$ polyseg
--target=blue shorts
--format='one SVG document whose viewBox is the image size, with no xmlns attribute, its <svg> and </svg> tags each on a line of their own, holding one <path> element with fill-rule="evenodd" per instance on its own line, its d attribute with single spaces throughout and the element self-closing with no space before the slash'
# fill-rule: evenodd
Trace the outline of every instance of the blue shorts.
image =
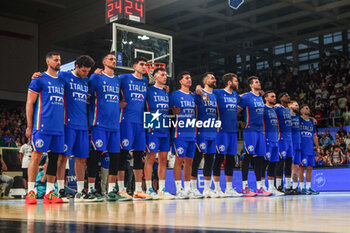
<svg viewBox="0 0 350 233">
<path fill-rule="evenodd" d="M 103 151 L 103 152 L 107 151 L 110 153 L 119 153 L 120 151 L 120 135 L 119 131 L 112 131 L 108 130 L 98 127 L 92 127 L 91 130 L 91 139 L 92 145 L 94 150 L 99 151 Z"/>
<path fill-rule="evenodd" d="M 266 160 L 267 160 L 271 162 L 278 162 L 279 160 L 279 151 L 278 142 L 266 142 Z"/>
<path fill-rule="evenodd" d="M 266 145 L 264 132 L 260 132 L 248 130 L 243 130 L 243 135 L 244 143 L 243 141 L 244 147 L 244 154 L 249 154 L 259 156 L 265 156 L 266 154 Z"/>
<path fill-rule="evenodd" d="M 196 145 L 194 144 L 196 143 L 195 138 L 176 138 L 174 139 L 173 140 L 173 145 L 172 150 L 173 154 L 182 158 L 187 157 L 192 158 L 194 157 Z"/>
<path fill-rule="evenodd" d="M 222 154 L 236 155 L 237 153 L 237 133 L 222 132 L 218 132 L 220 133 L 217 133 L 216 141 L 217 147 L 217 153 Z"/>
<path fill-rule="evenodd" d="M 64 151 L 63 155 L 70 156 L 74 155 L 75 157 L 80 158 L 88 158 L 89 156 L 89 137 L 88 130 L 79 130 L 70 128 L 66 126 L 65 127 L 65 140 Z"/>
<path fill-rule="evenodd" d="M 170 137 L 169 133 L 164 133 L 152 132 L 150 133 L 146 133 L 146 140 L 147 144 L 146 145 L 147 151 L 153 153 L 157 153 L 158 151 L 163 152 L 169 152 L 170 150 Z"/>
<path fill-rule="evenodd" d="M 203 136 L 198 136 L 197 139 L 196 145 L 198 149 L 199 152 L 204 153 L 211 154 L 215 154 L 216 152 L 216 139 L 214 138 L 207 138 Z"/>
<path fill-rule="evenodd" d="M 301 163 L 299 163 L 303 166 L 307 166 L 314 167 L 315 165 L 315 155 L 312 155 L 301 153 Z"/>
<path fill-rule="evenodd" d="M 280 140 L 279 143 L 279 147 L 280 157 L 281 159 L 285 159 L 287 157 L 293 157 L 293 145 L 292 141 L 290 141 Z"/>
<path fill-rule="evenodd" d="M 34 151 L 42 152 L 46 152 L 63 153 L 64 151 L 64 134 L 60 135 L 45 134 L 44 132 L 40 131 L 33 131 L 32 136 L 31 144 Z"/>
<path fill-rule="evenodd" d="M 120 124 L 121 142 L 121 148 L 125 150 L 130 150 L 134 149 L 136 151 L 145 151 L 146 139 L 146 134 L 142 124 L 133 123 L 124 121 Z"/>
</svg>

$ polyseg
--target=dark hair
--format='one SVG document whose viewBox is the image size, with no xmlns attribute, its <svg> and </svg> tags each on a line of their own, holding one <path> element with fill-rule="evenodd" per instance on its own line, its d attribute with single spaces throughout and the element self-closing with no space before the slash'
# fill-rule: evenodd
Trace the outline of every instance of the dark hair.
<svg viewBox="0 0 350 233">
<path fill-rule="evenodd" d="M 166 69 L 162 67 L 161 67 L 154 69 L 152 76 L 153 74 L 153 76 L 157 73 L 162 71 L 166 72 Z"/>
<path fill-rule="evenodd" d="M 133 65 L 137 64 L 141 61 L 147 62 L 148 60 L 144 57 L 141 56 L 139 57 L 134 58 L 133 63 Z"/>
<path fill-rule="evenodd" d="M 177 80 L 178 82 L 183 79 L 184 76 L 186 75 L 190 75 L 190 72 L 186 71 L 181 72 L 179 75 L 178 73 Z"/>
<path fill-rule="evenodd" d="M 51 51 L 47 53 L 45 57 L 47 58 L 45 59 L 49 59 L 53 57 L 51 56 L 60 56 L 60 53 L 53 51 Z"/>
<path fill-rule="evenodd" d="M 104 54 L 102 58 L 102 62 L 107 56 L 111 55 L 115 56 L 115 53 L 113 52 L 109 52 L 105 54 Z"/>
<path fill-rule="evenodd" d="M 95 61 L 90 56 L 86 55 L 80 55 L 82 56 L 78 56 L 75 62 L 75 66 L 76 64 L 79 68 L 84 67 L 88 67 L 90 68 L 94 66 L 95 65 Z"/>
<path fill-rule="evenodd" d="M 273 90 L 269 90 L 265 92 L 263 96 L 264 101 L 265 99 L 268 95 L 268 94 L 273 93 L 275 92 Z"/>
<path fill-rule="evenodd" d="M 207 72 L 203 74 L 202 73 L 201 79 L 202 77 L 203 86 L 204 84 L 204 79 L 209 75 L 214 75 L 214 73 L 212 72 Z"/>
<path fill-rule="evenodd" d="M 258 81 L 259 79 L 259 78 L 255 76 L 250 76 L 248 79 L 248 83 L 249 85 L 253 83 L 253 80 L 257 79 Z"/>
<path fill-rule="evenodd" d="M 237 75 L 233 73 L 228 73 L 224 74 L 222 78 L 222 83 L 224 84 L 225 88 L 230 80 L 231 82 L 233 78 L 237 78 Z"/>
<path fill-rule="evenodd" d="M 309 105 L 306 104 L 303 104 L 300 106 L 300 110 Z"/>
<path fill-rule="evenodd" d="M 278 99 L 280 100 L 284 95 L 289 94 L 287 92 L 283 92 L 279 94 Z"/>
</svg>

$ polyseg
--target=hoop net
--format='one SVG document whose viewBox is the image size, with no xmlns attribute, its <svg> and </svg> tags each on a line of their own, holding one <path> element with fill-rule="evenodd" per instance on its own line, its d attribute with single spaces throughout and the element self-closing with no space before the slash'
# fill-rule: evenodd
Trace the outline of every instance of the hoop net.
<svg viewBox="0 0 350 233">
<path fill-rule="evenodd" d="M 147 69 L 146 70 L 146 74 L 148 74 L 149 80 L 149 84 L 154 84 L 155 82 L 155 80 L 153 74 L 154 70 L 158 68 L 166 68 L 166 64 L 165 63 L 155 62 L 151 62 L 146 64 Z"/>
</svg>

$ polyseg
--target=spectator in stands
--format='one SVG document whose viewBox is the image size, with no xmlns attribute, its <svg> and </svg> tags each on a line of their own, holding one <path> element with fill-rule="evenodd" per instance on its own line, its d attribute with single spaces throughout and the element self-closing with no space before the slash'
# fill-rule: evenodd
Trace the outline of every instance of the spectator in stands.
<svg viewBox="0 0 350 233">
<path fill-rule="evenodd" d="M 336 133 L 340 135 L 338 136 L 344 137 L 345 136 L 347 132 L 343 129 L 343 124 L 340 124 L 339 127 L 339 131 Z"/>
<path fill-rule="evenodd" d="M 322 132 L 321 137 L 319 141 L 320 146 L 322 146 L 325 150 L 329 150 L 332 144 L 332 142 L 328 136 L 327 138 L 325 133 L 323 133 Z"/>
<path fill-rule="evenodd" d="M 349 160 L 350 154 L 350 144 L 349 144 L 346 149 L 345 153 L 346 155 L 345 160 L 345 164 L 350 164 L 350 158 Z"/>
<path fill-rule="evenodd" d="M 327 160 L 323 147 L 320 147 L 319 150 L 315 150 L 317 151 L 317 156 L 316 154 L 315 160 L 316 166 L 326 166 L 327 162 Z"/>
<path fill-rule="evenodd" d="M 347 105 L 347 100 L 345 96 L 345 93 L 343 93 L 338 100 L 338 105 L 341 111 L 344 111 Z"/>
<path fill-rule="evenodd" d="M 25 190 L 27 190 L 28 173 L 28 166 L 32 156 L 32 148 L 28 139 L 27 139 L 26 144 L 22 145 L 19 151 L 19 156 L 21 164 L 21 168 L 22 168 L 24 182 Z"/>
<path fill-rule="evenodd" d="M 340 147 L 339 146 L 335 146 L 331 155 L 331 162 L 330 166 L 337 166 L 343 164 L 345 161 L 345 157 Z"/>
<path fill-rule="evenodd" d="M 7 167 L 3 159 L 3 157 L 4 156 L 0 155 L 0 182 L 3 183 L 7 183 L 6 188 L 4 194 L 1 195 L 0 198 L 7 199 L 8 199 L 9 193 L 11 188 L 12 188 L 14 180 L 13 178 L 3 174 L 3 171 L 7 171 Z"/>
<path fill-rule="evenodd" d="M 345 109 L 342 115 L 343 120 L 343 124 L 346 125 L 350 125 L 350 113 L 348 104 L 345 108 Z"/>
<path fill-rule="evenodd" d="M 345 139 L 344 138 L 345 145 L 346 143 L 346 147 L 347 149 L 350 144 L 350 132 L 347 132 L 347 135 Z"/>
<path fill-rule="evenodd" d="M 329 130 L 326 130 L 326 137 L 330 138 L 333 143 L 333 139 L 332 135 L 331 135 Z"/>
</svg>

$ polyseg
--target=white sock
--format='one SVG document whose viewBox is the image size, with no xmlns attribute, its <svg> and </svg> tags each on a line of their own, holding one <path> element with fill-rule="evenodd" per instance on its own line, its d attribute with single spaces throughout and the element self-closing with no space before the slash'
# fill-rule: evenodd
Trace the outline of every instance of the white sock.
<svg viewBox="0 0 350 233">
<path fill-rule="evenodd" d="M 125 192 L 126 190 L 124 186 L 124 181 L 117 181 L 118 187 L 120 192 Z"/>
<path fill-rule="evenodd" d="M 54 183 L 51 183 L 47 182 L 46 190 L 46 194 L 49 194 L 53 189 L 54 191 L 55 187 Z"/>
<path fill-rule="evenodd" d="M 261 185 L 264 189 L 264 190 L 268 189 L 266 187 L 265 180 L 266 179 L 262 180 L 261 181 Z"/>
<path fill-rule="evenodd" d="M 215 182 L 214 181 L 215 189 L 216 190 L 221 190 L 220 183 L 219 181 Z"/>
<path fill-rule="evenodd" d="M 226 182 L 226 191 L 228 189 L 232 189 L 232 182 Z"/>
<path fill-rule="evenodd" d="M 150 189 L 148 188 L 153 188 L 152 185 L 152 180 L 148 180 L 150 181 L 146 180 L 146 190 Z"/>
<path fill-rule="evenodd" d="M 135 182 L 135 191 L 142 191 L 142 182 Z"/>
<path fill-rule="evenodd" d="M 263 183 L 260 181 L 258 181 L 256 182 L 257 188 L 258 191 L 262 186 L 261 184 Z"/>
<path fill-rule="evenodd" d="M 185 190 L 185 191 L 189 191 L 191 186 L 191 182 L 189 181 L 185 181 L 184 184 L 185 188 L 184 186 Z"/>
<path fill-rule="evenodd" d="M 115 184 L 113 183 L 109 183 L 108 186 L 108 193 L 113 191 L 114 187 L 115 189 Z"/>
<path fill-rule="evenodd" d="M 274 180 L 268 180 L 269 190 L 271 190 L 274 186 Z"/>
<path fill-rule="evenodd" d="M 93 189 L 95 189 L 95 183 L 88 183 L 88 186 L 89 192 Z"/>
<path fill-rule="evenodd" d="M 84 189 L 84 181 L 77 181 L 77 192 L 82 192 Z"/>
<path fill-rule="evenodd" d="M 176 191 L 179 192 L 182 188 L 181 180 L 177 180 L 179 181 L 175 181 L 176 187 Z"/>
<path fill-rule="evenodd" d="M 305 189 L 305 183 L 303 182 L 301 183 L 300 184 L 301 188 L 304 189 Z"/>
<path fill-rule="evenodd" d="M 197 180 L 191 180 L 191 188 L 192 190 L 196 190 L 197 188 Z"/>
<path fill-rule="evenodd" d="M 293 187 L 292 185 L 293 189 L 296 189 L 298 186 L 298 181 L 294 182 L 293 180 Z"/>
<path fill-rule="evenodd" d="M 246 189 L 244 188 L 248 187 L 248 181 L 246 180 L 244 181 L 242 181 L 242 189 Z"/>
<path fill-rule="evenodd" d="M 159 180 L 159 190 L 162 191 L 165 187 L 165 180 Z"/>
<path fill-rule="evenodd" d="M 204 180 L 204 190 L 206 191 L 210 189 L 211 180 Z"/>
<path fill-rule="evenodd" d="M 306 189 L 310 189 L 311 187 L 311 182 L 306 182 Z"/>
<path fill-rule="evenodd" d="M 64 189 L 64 180 L 57 180 L 57 184 L 58 190 Z"/>
<path fill-rule="evenodd" d="M 34 191 L 35 193 L 35 182 L 28 182 L 28 194 L 30 191 Z"/>
<path fill-rule="evenodd" d="M 289 177 L 290 178 L 285 178 L 286 184 L 286 189 L 290 189 L 291 187 L 291 178 Z"/>
<path fill-rule="evenodd" d="M 279 188 L 277 187 L 282 186 L 283 188 L 282 178 L 276 178 L 276 187 Z"/>
</svg>

